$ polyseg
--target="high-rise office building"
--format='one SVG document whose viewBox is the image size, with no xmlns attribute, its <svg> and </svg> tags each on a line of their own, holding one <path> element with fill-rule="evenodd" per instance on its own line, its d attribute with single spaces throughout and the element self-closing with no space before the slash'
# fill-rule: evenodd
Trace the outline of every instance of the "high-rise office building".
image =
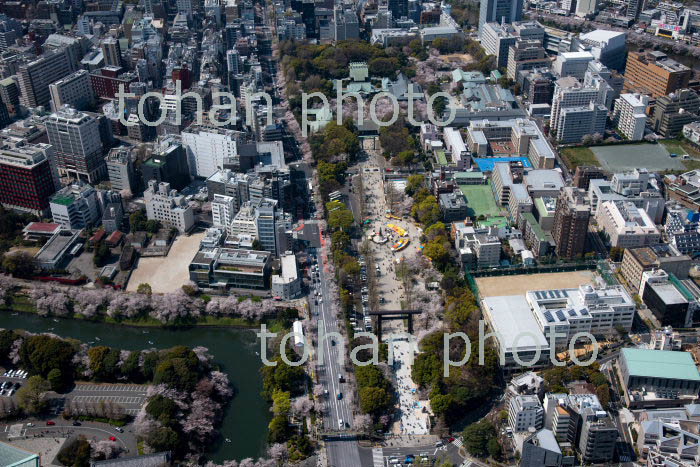
<svg viewBox="0 0 700 467">
<path fill-rule="evenodd" d="M 109 37 L 101 41 L 101 49 L 103 53 L 105 65 L 107 66 L 122 67 L 121 50 L 118 39 L 111 37 Z"/>
<path fill-rule="evenodd" d="M 56 150 L 59 172 L 60 174 L 93 183 L 98 182 L 106 176 L 106 169 L 103 151 L 104 147 L 98 120 L 93 116 L 68 107 L 64 107 L 51 115 L 46 121 L 46 126 L 49 142 Z"/>
<path fill-rule="evenodd" d="M 89 110 L 95 102 L 95 98 L 92 86 L 89 72 L 86 70 L 79 70 L 48 86 L 51 96 L 51 105 L 53 110 L 56 111 L 67 105 L 77 110 Z"/>
<path fill-rule="evenodd" d="M 481 35 L 483 25 L 489 22 L 504 23 L 510 23 L 521 20 L 523 12 L 523 0 L 483 0 L 480 4 L 479 27 L 479 35 Z"/>
<path fill-rule="evenodd" d="M 187 150 L 187 154 L 191 175 L 201 177 L 209 177 L 219 170 L 223 170 L 223 163 L 225 158 L 237 156 L 237 143 L 235 137 L 235 133 L 231 130 L 220 128 L 195 125 L 191 125 L 186 131 L 182 133 L 182 141 Z"/>
<path fill-rule="evenodd" d="M 571 258 L 584 254 L 590 214 L 590 209 L 585 200 L 585 193 L 583 190 L 571 187 L 563 187 L 561 191 L 560 195 L 557 201 L 552 233 L 556 246 L 555 250 L 558 256 L 565 258 Z"/>
<path fill-rule="evenodd" d="M 388 6 L 393 18 L 398 19 L 405 17 L 408 17 L 408 0 L 388 0 Z"/>
<path fill-rule="evenodd" d="M 651 123 L 654 131 L 667 138 L 678 136 L 682 131 L 684 125 L 700 120 L 700 96 L 695 92 L 689 89 L 681 89 L 672 93 L 667 96 L 663 96 L 657 99 L 651 119 Z"/>
<path fill-rule="evenodd" d="M 68 57 L 64 48 L 56 51 L 46 53 L 35 60 L 20 66 L 18 72 L 18 79 L 23 103 L 28 107 L 48 106 L 51 98 L 49 88 L 50 84 L 70 74 L 71 70 Z"/>
<path fill-rule="evenodd" d="M 648 52 L 641 50 L 636 52 L 630 52 L 628 55 L 625 74 L 624 91 L 648 94 L 653 98 L 659 98 L 667 95 L 679 89 L 687 88 L 692 72 L 690 68 L 669 58 L 663 53 L 659 51 Z"/>
<path fill-rule="evenodd" d="M 31 213 L 40 216 L 45 216 L 49 211 L 49 199 L 60 187 L 53 149 L 51 145 L 42 143 L 36 144 L 31 144 L 22 139 L 5 139 L 0 142 L 0 202 L 3 207 Z"/>
</svg>

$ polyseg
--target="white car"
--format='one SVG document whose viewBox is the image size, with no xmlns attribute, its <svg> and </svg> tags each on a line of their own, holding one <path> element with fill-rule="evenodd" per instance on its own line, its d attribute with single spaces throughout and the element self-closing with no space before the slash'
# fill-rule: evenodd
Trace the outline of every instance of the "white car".
<svg viewBox="0 0 700 467">
<path fill-rule="evenodd" d="M 339 429 L 343 429 L 344 427 L 344 423 L 342 419 L 339 419 L 338 422 Z"/>
<path fill-rule="evenodd" d="M 319 304 L 322 304 L 323 302 L 322 296 L 320 299 L 319 297 Z"/>
</svg>

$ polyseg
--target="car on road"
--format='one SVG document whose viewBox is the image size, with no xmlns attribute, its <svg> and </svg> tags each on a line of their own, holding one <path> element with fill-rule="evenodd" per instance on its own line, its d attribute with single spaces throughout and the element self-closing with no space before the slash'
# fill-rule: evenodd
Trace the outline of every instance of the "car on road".
<svg viewBox="0 0 700 467">
<path fill-rule="evenodd" d="M 337 400 L 341 400 L 343 397 L 342 391 L 341 393 L 340 391 L 337 395 Z"/>
<path fill-rule="evenodd" d="M 81 426 L 81 422 L 76 420 L 77 421 L 73 421 L 72 424 L 74 426 Z"/>
<path fill-rule="evenodd" d="M 415 458 L 415 456 L 410 454 L 408 455 L 406 455 L 404 462 L 404 463 L 408 464 L 412 464 L 414 462 Z"/>
<path fill-rule="evenodd" d="M 123 428 L 119 427 L 116 427 L 115 430 L 120 433 L 123 433 L 124 432 Z"/>
<path fill-rule="evenodd" d="M 55 422 L 51 420 L 47 421 L 46 424 L 47 426 L 51 426 L 55 425 Z"/>
<path fill-rule="evenodd" d="M 110 436 L 108 439 L 111 441 L 117 441 L 117 438 L 113 436 Z"/>
<path fill-rule="evenodd" d="M 339 429 L 343 429 L 344 427 L 344 423 L 342 419 L 339 419 L 338 421 L 338 425 Z"/>
<path fill-rule="evenodd" d="M 28 427 L 32 427 L 36 426 L 34 424 L 30 422 L 31 423 L 27 423 L 26 426 Z"/>
</svg>

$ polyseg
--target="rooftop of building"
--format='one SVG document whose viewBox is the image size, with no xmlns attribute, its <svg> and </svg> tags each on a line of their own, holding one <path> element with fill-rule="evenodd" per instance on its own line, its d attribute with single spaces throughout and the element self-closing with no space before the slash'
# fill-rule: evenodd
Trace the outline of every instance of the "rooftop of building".
<svg viewBox="0 0 700 467">
<path fill-rule="evenodd" d="M 629 371 L 630 375 L 641 377 L 674 379 L 683 380 L 700 381 L 700 375 L 691 354 L 687 352 L 644 349 L 625 348 L 621 350 L 621 358 L 623 358 Z"/>
<path fill-rule="evenodd" d="M 0 460 L 3 466 L 12 466 L 23 465 L 26 463 L 30 463 L 39 457 L 38 455 L 13 446 L 4 442 L 0 442 Z"/>
<path fill-rule="evenodd" d="M 507 352 L 511 351 L 516 347 L 523 350 L 539 347 L 544 353 L 549 347 L 549 343 L 541 331 L 537 322 L 533 316 L 528 303 L 524 296 L 520 295 L 504 296 L 488 297 L 483 299 L 483 304 L 488 310 L 493 330 L 498 333 L 500 346 Z"/>
<path fill-rule="evenodd" d="M 56 261 L 66 249 L 69 246 L 76 241 L 77 237 L 81 234 L 81 230 L 71 230 L 65 229 L 58 232 L 49 239 L 49 240 L 40 250 L 35 256 L 36 259 L 41 262 L 49 262 Z"/>
</svg>

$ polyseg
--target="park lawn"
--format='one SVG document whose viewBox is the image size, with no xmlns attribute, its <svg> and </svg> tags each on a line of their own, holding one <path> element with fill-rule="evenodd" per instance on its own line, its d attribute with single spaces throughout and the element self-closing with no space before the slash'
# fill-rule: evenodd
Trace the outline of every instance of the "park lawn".
<svg viewBox="0 0 700 467">
<path fill-rule="evenodd" d="M 600 167 L 601 165 L 593 152 L 588 147 L 572 147 L 568 148 L 564 148 L 559 152 L 570 170 L 574 170 L 579 166 L 593 166 Z"/>
<path fill-rule="evenodd" d="M 672 154 L 676 154 L 680 156 L 687 154 L 687 152 L 680 142 L 676 140 L 664 140 L 659 142 L 666 147 L 665 148 Z"/>
</svg>

